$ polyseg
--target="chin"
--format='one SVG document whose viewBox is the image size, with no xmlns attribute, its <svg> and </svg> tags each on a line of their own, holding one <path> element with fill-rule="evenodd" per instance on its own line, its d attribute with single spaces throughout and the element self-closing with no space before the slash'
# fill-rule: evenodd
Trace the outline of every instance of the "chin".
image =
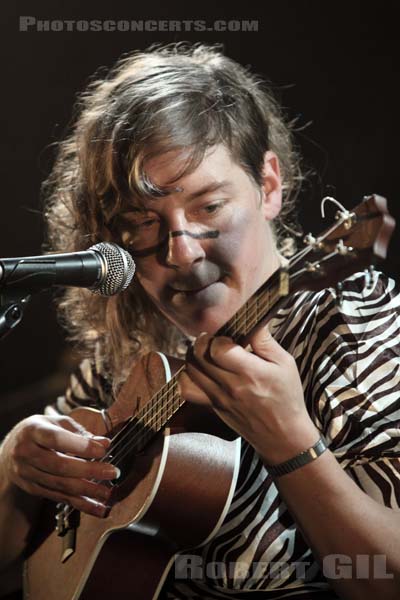
<svg viewBox="0 0 400 600">
<path fill-rule="evenodd" d="M 184 334 L 197 337 L 200 333 L 204 332 L 214 335 L 235 313 L 241 307 L 242 301 L 241 295 L 234 290 L 232 290 L 222 282 L 219 282 L 195 296 L 189 297 L 183 295 L 175 299 L 175 303 L 160 309 L 166 317 L 176 325 Z"/>
<path fill-rule="evenodd" d="M 202 311 L 197 314 L 194 314 L 190 319 L 183 321 L 182 318 L 174 319 L 174 322 L 181 331 L 187 335 L 197 337 L 202 333 L 206 332 L 212 335 L 216 333 L 227 321 L 229 317 L 227 319 L 227 313 L 224 307 L 219 306 L 219 307 L 213 310 Z"/>
</svg>

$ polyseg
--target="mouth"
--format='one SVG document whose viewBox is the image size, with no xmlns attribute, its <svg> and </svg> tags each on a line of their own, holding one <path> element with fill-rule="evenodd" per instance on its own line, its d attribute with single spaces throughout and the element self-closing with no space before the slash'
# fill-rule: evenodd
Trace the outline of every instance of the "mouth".
<svg viewBox="0 0 400 600">
<path fill-rule="evenodd" d="M 205 283 L 201 282 L 191 282 L 185 283 L 183 282 L 175 283 L 169 286 L 173 297 L 174 296 L 184 298 L 199 298 L 204 294 L 201 294 L 216 284 L 223 282 L 225 276 L 221 276 L 217 279 L 214 279 Z"/>
<path fill-rule="evenodd" d="M 215 280 L 217 281 L 212 281 L 206 284 L 191 287 L 187 286 L 170 286 L 174 293 L 182 293 L 190 295 L 190 294 L 194 294 L 203 290 L 220 280 Z"/>
<path fill-rule="evenodd" d="M 175 311 L 181 311 L 182 318 L 189 311 L 190 315 L 195 311 L 200 311 L 208 309 L 221 303 L 221 300 L 224 296 L 224 291 L 225 287 L 224 276 L 218 278 L 211 281 L 203 282 L 188 281 L 186 285 L 183 285 L 184 281 L 174 282 L 166 290 L 165 303 Z"/>
</svg>

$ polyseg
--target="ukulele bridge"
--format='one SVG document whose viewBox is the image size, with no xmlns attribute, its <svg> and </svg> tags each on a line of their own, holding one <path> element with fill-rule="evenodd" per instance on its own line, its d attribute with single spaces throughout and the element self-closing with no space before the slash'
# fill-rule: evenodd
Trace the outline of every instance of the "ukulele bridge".
<svg viewBox="0 0 400 600">
<path fill-rule="evenodd" d="M 74 554 L 76 546 L 76 532 L 79 522 L 79 513 L 77 510 L 73 509 L 67 504 L 57 504 L 57 512 L 55 517 L 56 523 L 55 529 L 57 534 L 62 540 L 60 561 L 64 563 Z"/>
</svg>

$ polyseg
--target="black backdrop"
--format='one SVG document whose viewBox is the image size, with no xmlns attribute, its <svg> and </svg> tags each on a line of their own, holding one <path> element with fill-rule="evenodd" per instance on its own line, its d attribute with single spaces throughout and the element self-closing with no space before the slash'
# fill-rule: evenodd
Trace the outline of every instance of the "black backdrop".
<svg viewBox="0 0 400 600">
<path fill-rule="evenodd" d="M 307 162 L 317 173 L 303 195 L 301 220 L 306 230 L 320 231 L 324 226 L 319 214 L 319 201 L 324 194 L 333 195 L 349 208 L 357 204 L 365 194 L 376 192 L 388 198 L 391 214 L 400 218 L 397 190 L 397 147 L 398 95 L 396 83 L 398 74 L 396 2 L 388 0 L 380 3 L 355 0 L 324 2 L 317 0 L 266 0 L 258 6 L 248 3 L 238 9 L 228 5 L 204 5 L 140 3 L 114 2 L 68 7 L 48 1 L 2 7 L 2 24 L 1 163 L 2 169 L 0 233 L 0 256 L 19 256 L 40 253 L 42 234 L 39 201 L 39 186 L 49 168 L 51 152 L 48 146 L 61 137 L 69 120 L 75 94 L 100 65 L 111 66 L 123 52 L 147 47 L 151 43 L 184 40 L 224 43 L 227 54 L 269 78 L 273 82 L 290 117 L 298 119 L 299 126 L 309 124 L 297 138 Z M 47 291 L 33 298 L 22 324 L 0 343 L 0 415 L 6 415 L 3 428 L 32 409 L 34 395 L 40 396 L 41 385 L 59 366 L 64 345 L 62 333 L 57 325 L 50 295 Z M 206 19 L 208 25 L 217 20 L 258 20 L 258 31 L 244 32 L 73 32 L 19 31 L 19 16 L 33 16 L 39 19 L 68 19 L 183 20 Z M 398 230 L 391 242 L 389 257 L 383 269 L 397 279 L 400 273 L 399 246 L 400 234 Z"/>
</svg>

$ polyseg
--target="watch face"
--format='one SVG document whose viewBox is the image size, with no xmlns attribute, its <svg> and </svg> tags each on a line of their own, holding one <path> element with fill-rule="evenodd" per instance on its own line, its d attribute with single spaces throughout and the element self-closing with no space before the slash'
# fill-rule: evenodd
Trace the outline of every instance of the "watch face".
<svg viewBox="0 0 400 600">
<path fill-rule="evenodd" d="M 305 465 L 311 462 L 320 456 L 327 448 L 326 444 L 321 437 L 314 446 L 300 453 L 296 456 L 281 464 L 267 467 L 270 474 L 276 476 L 284 475 L 293 471 L 300 467 Z"/>
</svg>

